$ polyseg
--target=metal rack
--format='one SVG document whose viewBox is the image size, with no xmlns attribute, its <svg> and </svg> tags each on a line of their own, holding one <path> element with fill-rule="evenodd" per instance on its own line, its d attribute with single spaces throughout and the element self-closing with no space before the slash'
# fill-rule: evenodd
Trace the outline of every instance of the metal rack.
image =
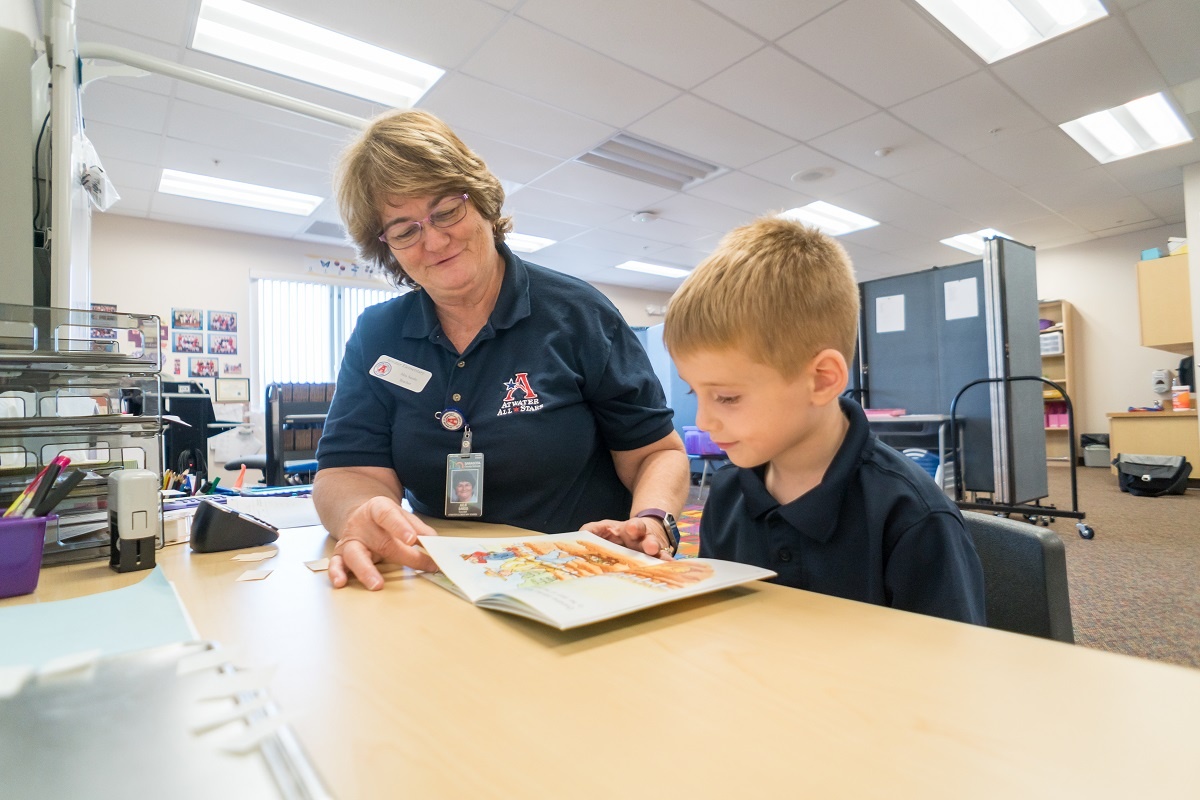
<svg viewBox="0 0 1200 800">
<path fill-rule="evenodd" d="M 72 468 L 87 470 L 87 476 L 56 509 L 58 523 L 47 528 L 43 564 L 51 564 L 108 557 L 107 475 L 124 467 L 139 467 L 161 473 L 162 437 L 159 319 L 149 315 L 0 304 L 0 503 L 6 506 L 43 467 L 61 453 L 71 457 Z"/>
</svg>

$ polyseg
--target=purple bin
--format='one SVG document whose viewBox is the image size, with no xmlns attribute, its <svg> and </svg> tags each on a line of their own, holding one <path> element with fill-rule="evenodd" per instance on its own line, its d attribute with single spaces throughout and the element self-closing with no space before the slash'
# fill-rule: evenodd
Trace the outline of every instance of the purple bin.
<svg viewBox="0 0 1200 800">
<path fill-rule="evenodd" d="M 0 598 L 28 594 L 34 592 L 37 586 L 41 565 L 45 534 L 48 521 L 55 520 L 55 516 L 45 517 L 18 517 L 0 518 Z"/>
<path fill-rule="evenodd" d="M 696 457 L 724 457 L 726 453 L 718 447 L 713 442 L 709 434 L 695 426 L 683 426 L 685 449 L 689 456 Z"/>
</svg>

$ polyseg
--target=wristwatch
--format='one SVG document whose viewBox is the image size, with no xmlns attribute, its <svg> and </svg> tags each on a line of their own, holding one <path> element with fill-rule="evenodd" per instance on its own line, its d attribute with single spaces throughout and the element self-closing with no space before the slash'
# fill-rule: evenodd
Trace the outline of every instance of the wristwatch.
<svg viewBox="0 0 1200 800">
<path fill-rule="evenodd" d="M 676 521 L 673 515 L 664 510 L 656 508 L 648 508 L 639 512 L 634 516 L 637 518 L 653 518 L 658 520 L 662 525 L 666 533 L 670 550 L 670 554 L 674 554 L 678 547 L 679 539 L 679 533 Z"/>
</svg>

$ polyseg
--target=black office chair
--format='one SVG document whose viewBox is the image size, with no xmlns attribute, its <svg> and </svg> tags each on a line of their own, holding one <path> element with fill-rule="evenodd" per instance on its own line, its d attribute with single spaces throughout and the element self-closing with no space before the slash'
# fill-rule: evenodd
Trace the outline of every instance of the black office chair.
<svg viewBox="0 0 1200 800">
<path fill-rule="evenodd" d="M 988 627 L 1046 638 L 1074 644 L 1064 545 L 1055 533 L 1027 523 L 965 510 L 963 515 L 981 561 L 984 573 L 986 611 Z"/>
<path fill-rule="evenodd" d="M 243 465 L 250 469 L 262 469 L 266 485 L 271 487 L 311 483 L 317 468 L 316 451 L 335 386 L 333 383 L 274 383 L 267 386 L 265 410 L 266 453 L 244 456 L 225 463 L 225 470 L 239 470 Z"/>
</svg>

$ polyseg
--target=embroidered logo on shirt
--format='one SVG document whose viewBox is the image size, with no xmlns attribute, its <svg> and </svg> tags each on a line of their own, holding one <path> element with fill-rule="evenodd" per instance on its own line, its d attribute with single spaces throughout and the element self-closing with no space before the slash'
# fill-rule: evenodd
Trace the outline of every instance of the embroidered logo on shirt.
<svg viewBox="0 0 1200 800">
<path fill-rule="evenodd" d="M 528 373 L 523 372 L 515 374 L 514 378 L 504 383 L 506 393 L 502 400 L 497 416 L 538 411 L 543 407 L 538 396 L 531 386 L 528 377 Z M 521 399 L 516 399 L 519 392 Z"/>
</svg>

